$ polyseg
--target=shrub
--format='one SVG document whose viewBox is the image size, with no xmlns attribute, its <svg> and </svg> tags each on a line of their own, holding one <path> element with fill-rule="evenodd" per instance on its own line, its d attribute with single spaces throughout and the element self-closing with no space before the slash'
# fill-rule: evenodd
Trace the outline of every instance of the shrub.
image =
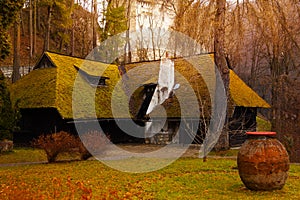
<svg viewBox="0 0 300 200">
<path fill-rule="evenodd" d="M 55 162 L 57 157 L 59 153 L 65 152 L 69 152 L 74 151 L 74 148 L 78 148 L 78 141 L 75 136 L 63 131 L 60 132 L 46 135 L 42 135 L 33 141 L 33 145 L 36 147 L 43 149 L 46 153 L 48 162 L 51 163 L 51 162 Z"/>
<path fill-rule="evenodd" d="M 7 139 L 11 140 L 12 138 L 12 132 L 15 127 L 17 120 L 18 114 L 17 110 L 17 106 L 16 105 L 14 109 L 13 107 L 10 98 L 10 93 L 8 89 L 7 82 L 1 70 L 0 71 L 0 140 L 4 140 Z"/>
<path fill-rule="evenodd" d="M 82 160 L 86 160 L 87 159 L 93 155 L 99 154 L 103 153 L 109 142 L 109 138 L 104 134 L 102 132 L 96 131 L 90 131 L 86 133 L 81 135 L 80 134 L 80 138 L 78 138 L 78 144 L 80 156 Z"/>
</svg>

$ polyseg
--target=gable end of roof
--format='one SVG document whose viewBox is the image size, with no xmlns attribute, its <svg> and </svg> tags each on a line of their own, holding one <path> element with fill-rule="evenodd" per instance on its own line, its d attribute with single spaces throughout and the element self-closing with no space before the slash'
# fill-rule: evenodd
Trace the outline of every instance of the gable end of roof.
<svg viewBox="0 0 300 200">
<path fill-rule="evenodd" d="M 229 88 L 230 96 L 234 102 L 235 106 L 251 107 L 270 108 L 271 106 L 263 99 L 251 88 L 242 80 L 239 77 L 233 70 L 230 70 L 230 83 Z"/>
<path fill-rule="evenodd" d="M 44 53 L 41 57 L 37 64 L 36 65 L 33 69 L 33 70 L 45 68 L 55 68 L 57 67 L 51 58 L 48 54 L 48 52 L 44 52 Z"/>
</svg>

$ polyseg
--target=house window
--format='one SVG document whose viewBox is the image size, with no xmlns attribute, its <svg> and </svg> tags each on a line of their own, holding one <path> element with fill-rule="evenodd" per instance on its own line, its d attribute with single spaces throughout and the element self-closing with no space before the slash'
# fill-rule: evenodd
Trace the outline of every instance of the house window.
<svg viewBox="0 0 300 200">
<path fill-rule="evenodd" d="M 106 79 L 108 78 L 104 77 L 101 77 L 99 81 L 97 86 L 106 86 Z"/>
<path fill-rule="evenodd" d="M 88 81 L 91 86 L 96 87 L 100 87 L 107 86 L 106 81 L 106 79 L 110 79 L 107 77 L 96 77 L 88 76 L 90 77 L 85 77 L 87 81 Z"/>
<path fill-rule="evenodd" d="M 110 79 L 108 77 L 100 76 L 91 75 L 86 72 L 82 70 L 78 67 L 74 65 L 75 69 L 78 70 L 78 71 L 81 75 L 91 86 L 96 87 L 100 87 L 107 86 L 106 81 L 106 79 Z"/>
</svg>

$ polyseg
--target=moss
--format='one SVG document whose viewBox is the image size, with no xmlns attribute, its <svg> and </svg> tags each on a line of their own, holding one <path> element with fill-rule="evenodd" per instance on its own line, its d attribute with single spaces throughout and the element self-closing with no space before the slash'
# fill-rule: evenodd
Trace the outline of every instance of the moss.
<svg viewBox="0 0 300 200">
<path fill-rule="evenodd" d="M 11 90 L 11 98 L 13 102 L 13 105 L 18 101 L 19 108 L 39 108 L 54 107 L 56 106 L 55 102 L 56 96 L 56 68 L 49 68 L 47 69 L 40 69 L 32 71 L 31 73 L 23 77 L 18 81 L 12 85 Z"/>
<path fill-rule="evenodd" d="M 198 117 L 200 116 L 195 116 L 195 112 L 191 112 L 192 108 L 199 108 L 199 112 L 204 112 L 206 116 L 210 116 L 211 104 L 211 100 L 209 91 L 208 86 L 212 86 L 214 81 L 213 74 L 210 73 L 213 66 L 212 63 L 212 57 L 206 55 L 191 57 L 183 59 L 183 58 L 174 60 L 175 78 L 175 83 L 180 84 L 180 88 L 175 92 L 175 96 L 172 98 L 167 100 L 163 105 L 166 110 L 167 117 L 180 117 L 183 112 L 185 117 Z M 154 62 L 148 62 L 136 63 L 125 65 L 131 80 L 133 83 L 137 82 L 142 84 L 157 83 L 157 78 L 159 73 L 160 65 L 160 61 Z M 197 65 L 201 71 L 202 69 L 201 73 L 193 66 Z M 132 99 L 138 99 L 139 95 L 135 94 L 137 96 Z M 137 101 L 136 100 L 138 106 L 142 102 Z M 135 110 L 135 114 L 136 112 L 139 110 Z"/>
<path fill-rule="evenodd" d="M 65 56 L 60 55 L 52 53 L 46 53 L 50 58 L 57 68 L 57 78 L 58 76 L 56 87 L 57 88 L 56 93 L 56 106 L 59 112 L 63 117 L 69 119 L 73 118 L 72 107 L 73 91 L 75 85 L 79 90 L 81 94 L 75 93 L 76 97 L 76 113 L 74 114 L 75 118 L 91 118 L 95 117 L 91 114 L 95 111 L 96 116 L 99 118 L 113 118 L 110 105 L 112 93 L 116 84 L 120 79 L 117 65 L 110 65 L 94 61 L 87 60 Z M 74 67 L 74 65 L 79 67 L 86 72 L 91 75 L 98 75 L 109 77 L 107 81 L 107 86 L 97 88 L 90 86 L 76 70 Z"/>
<path fill-rule="evenodd" d="M 257 131 L 271 131 L 272 128 L 270 127 L 272 127 L 271 122 L 267 120 L 260 116 L 258 116 L 256 117 L 257 127 Z"/>
<path fill-rule="evenodd" d="M 17 82 L 12 86 L 12 92 L 11 96 L 14 102 L 20 99 L 19 108 L 32 108 L 55 107 L 63 118 L 67 119 L 80 118 L 94 118 L 93 113 L 99 118 L 128 118 L 128 111 L 123 107 L 128 107 L 129 98 L 125 95 L 117 65 L 109 64 L 46 52 L 44 55 L 50 60 L 55 67 L 54 68 L 36 69 Z M 175 92 L 176 96 L 164 103 L 168 117 L 180 117 L 183 110 L 186 117 L 196 117 L 188 111 L 200 106 L 200 112 L 204 112 L 207 117 L 210 113 L 212 100 L 216 81 L 214 74 L 214 66 L 212 54 L 184 58 L 174 60 L 175 64 L 175 82 L 180 84 L 180 88 Z M 128 78 L 127 85 L 130 91 L 134 91 L 146 83 L 156 83 L 160 65 L 159 60 L 155 62 L 149 62 L 135 63 L 126 65 Z M 269 107 L 269 105 L 262 99 L 250 88 L 232 71 L 230 71 L 230 93 L 234 103 L 238 106 L 251 107 Z M 90 85 L 75 69 L 74 65 L 91 75 L 105 76 L 110 78 L 107 81 L 107 86 L 95 88 Z M 130 104 L 131 112 L 132 116 L 136 115 L 142 102 L 138 100 L 141 99 L 140 89 L 131 97 Z M 76 113 L 72 112 L 72 106 L 76 106 Z M 114 105 L 115 115 L 112 114 L 112 105 Z M 198 65 L 199 71 L 193 67 Z M 192 101 L 193 97 L 196 97 L 196 101 Z M 190 95 L 193 91 L 195 95 Z M 79 92 L 73 92 L 78 89 Z M 77 100 L 72 102 L 73 98 Z"/>
<path fill-rule="evenodd" d="M 270 105 L 264 100 L 255 92 L 244 82 L 231 70 L 230 71 L 230 94 L 235 104 L 235 105 L 239 106 L 248 107 L 253 107 L 270 108 Z"/>
</svg>

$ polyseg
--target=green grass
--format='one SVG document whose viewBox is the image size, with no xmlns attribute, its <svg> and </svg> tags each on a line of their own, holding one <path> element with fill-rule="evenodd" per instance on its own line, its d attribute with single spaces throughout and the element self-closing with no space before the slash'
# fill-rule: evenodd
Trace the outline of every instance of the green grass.
<svg viewBox="0 0 300 200">
<path fill-rule="evenodd" d="M 270 121 L 268 121 L 258 116 L 256 117 L 257 127 L 257 131 L 271 131 L 271 125 Z"/>
<path fill-rule="evenodd" d="M 204 164 L 201 159 L 186 158 L 182 158 L 165 168 L 155 172 L 136 174 L 121 172 L 110 168 L 98 161 L 87 161 L 61 162 L 53 164 L 46 164 L 26 165 L 11 167 L 0 167 L 0 199 L 88 199 L 93 196 L 93 199 L 275 199 L 300 199 L 300 165 L 292 165 L 289 174 L 289 178 L 284 188 L 278 191 L 262 192 L 255 192 L 247 190 L 240 180 L 236 166 L 236 161 L 228 159 L 209 159 Z"/>
<path fill-rule="evenodd" d="M 17 148 L 19 147 L 15 148 L 14 147 L 13 151 L 2 153 L 0 155 L 0 164 L 3 163 L 13 163 L 30 162 L 34 162 L 47 161 L 47 159 L 46 155 L 43 150 L 30 148 Z"/>
<path fill-rule="evenodd" d="M 10 152 L 1 153 L 0 156 L 0 164 L 3 163 L 13 163 L 32 162 L 47 162 L 47 158 L 45 153 L 43 150 L 34 148 L 24 148 L 16 147 Z M 219 156 L 223 157 L 232 156 L 237 156 L 239 150 L 235 149 L 230 149 L 230 150 L 215 152 L 216 151 L 211 151 L 208 156 Z M 74 153 L 73 154 L 67 153 L 61 153 L 60 155 L 59 153 L 57 160 L 60 161 L 71 160 L 75 160 L 80 158 L 78 154 Z"/>
<path fill-rule="evenodd" d="M 238 155 L 238 151 L 240 150 L 236 149 L 228 149 L 230 150 L 218 151 L 212 151 L 207 155 L 210 156 L 217 156 L 226 157 L 231 156 L 229 157 L 233 156 L 237 156 Z"/>
<path fill-rule="evenodd" d="M 13 151 L 2 153 L 0 155 L 0 164 L 3 163 L 14 163 L 33 162 L 47 162 L 47 157 L 44 151 L 45 150 L 33 148 L 18 148 L 18 147 L 13 149 Z M 73 153 L 61 153 L 60 155 L 59 153 L 57 160 L 60 161 L 71 160 L 75 160 L 80 158 L 79 154 Z"/>
</svg>

